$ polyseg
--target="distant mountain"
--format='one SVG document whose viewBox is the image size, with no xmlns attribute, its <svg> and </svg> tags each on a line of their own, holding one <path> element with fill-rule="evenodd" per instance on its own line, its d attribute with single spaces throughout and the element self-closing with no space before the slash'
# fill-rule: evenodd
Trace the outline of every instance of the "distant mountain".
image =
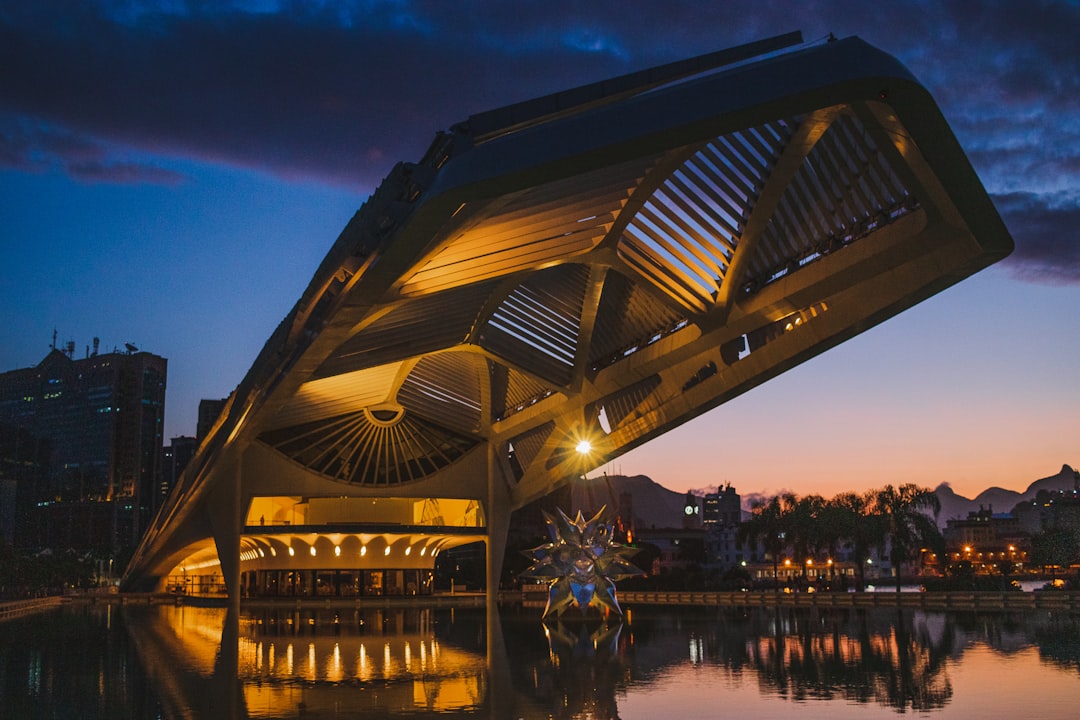
<svg viewBox="0 0 1080 720">
<path fill-rule="evenodd" d="M 603 504 L 614 510 L 619 509 L 619 497 L 624 493 L 631 493 L 636 526 L 641 529 L 681 527 L 685 497 L 685 493 L 681 493 L 665 488 L 646 476 L 642 475 L 633 476 L 611 475 L 572 481 L 571 492 L 573 507 L 598 509 Z"/>
<path fill-rule="evenodd" d="M 681 527 L 685 494 L 667 489 L 646 476 L 610 475 L 573 481 L 571 486 L 572 506 L 576 508 L 596 508 L 605 505 L 614 510 L 619 508 L 619 497 L 628 491 L 632 496 L 633 510 L 638 528 L 666 528 Z M 983 508 L 992 508 L 994 512 L 1008 513 L 1019 502 L 1033 499 L 1040 490 L 1056 491 L 1071 490 L 1080 479 L 1080 474 L 1068 465 L 1063 465 L 1059 473 L 1033 482 L 1022 492 L 995 487 L 988 488 L 972 499 L 957 494 L 946 481 L 934 490 L 941 503 L 941 511 L 938 516 L 938 524 L 943 528 L 949 519 L 966 518 L 968 513 Z M 743 494 L 744 517 L 748 500 L 754 494 Z M 694 495 L 702 495 L 702 491 L 694 491 Z"/>
<path fill-rule="evenodd" d="M 948 519 L 965 519 L 969 512 L 977 511 L 981 508 L 991 509 L 995 512 L 1004 513 L 1010 512 L 1018 502 L 1032 500 L 1040 490 L 1055 491 L 1071 490 L 1080 479 L 1080 474 L 1066 463 L 1058 474 L 1043 478 L 1031 483 L 1023 493 L 996 487 L 987 488 L 971 500 L 954 492 L 947 482 L 938 486 L 935 490 L 941 504 L 941 511 L 938 516 L 938 524 L 943 527 Z"/>
</svg>

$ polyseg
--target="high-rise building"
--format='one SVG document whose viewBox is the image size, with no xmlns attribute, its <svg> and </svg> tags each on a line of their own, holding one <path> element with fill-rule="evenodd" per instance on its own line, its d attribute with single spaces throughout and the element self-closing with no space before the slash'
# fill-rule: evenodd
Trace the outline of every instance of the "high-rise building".
<svg viewBox="0 0 1080 720">
<path fill-rule="evenodd" d="M 3 455 L 0 471 L 16 482 L 14 542 L 20 546 L 106 550 L 116 553 L 136 545 L 153 512 L 160 477 L 167 360 L 127 344 L 126 350 L 99 354 L 96 337 L 92 354 L 88 347 L 85 359 L 74 358 L 74 342 L 61 349 L 54 347 L 37 366 L 0 374 L 0 445 Z"/>
<path fill-rule="evenodd" d="M 703 509 L 703 521 L 706 525 L 719 524 L 732 526 L 737 525 L 741 522 L 741 497 L 730 484 L 715 493 L 707 493 L 704 498 Z"/>
<path fill-rule="evenodd" d="M 198 411 L 196 439 L 199 445 L 207 437 L 227 404 L 228 398 L 223 399 L 202 399 L 199 404 Z"/>
<path fill-rule="evenodd" d="M 163 448 L 163 456 L 161 472 L 161 480 L 154 510 L 161 504 L 175 486 L 181 474 L 194 455 L 198 447 L 196 438 L 188 436 L 179 436 L 171 439 L 170 444 Z"/>
</svg>

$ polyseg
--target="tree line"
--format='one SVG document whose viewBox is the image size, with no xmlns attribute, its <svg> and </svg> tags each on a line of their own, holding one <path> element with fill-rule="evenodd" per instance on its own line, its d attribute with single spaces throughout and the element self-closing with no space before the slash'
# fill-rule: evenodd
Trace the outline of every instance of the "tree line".
<svg viewBox="0 0 1080 720">
<path fill-rule="evenodd" d="M 861 493 L 845 492 L 828 499 L 815 494 L 800 497 L 793 493 L 784 493 L 753 502 L 751 517 L 740 526 L 736 537 L 741 544 L 759 544 L 772 559 L 774 579 L 778 577 L 780 556 L 787 551 L 805 575 L 808 560 L 818 560 L 823 555 L 835 559 L 842 549 L 849 552 L 854 564 L 856 589 L 860 591 L 865 588 L 865 568 L 873 550 L 884 556 L 886 552 L 896 573 L 896 590 L 900 590 L 900 571 L 903 565 L 919 558 L 924 549 L 944 557 L 946 544 L 935 519 L 940 510 L 940 501 L 932 490 L 909 483 L 895 487 L 891 485 Z"/>
</svg>

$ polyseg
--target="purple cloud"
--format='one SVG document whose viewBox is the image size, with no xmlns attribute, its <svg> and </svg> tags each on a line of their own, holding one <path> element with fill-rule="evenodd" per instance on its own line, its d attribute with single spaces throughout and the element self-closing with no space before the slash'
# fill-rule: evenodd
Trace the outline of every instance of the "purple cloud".
<svg viewBox="0 0 1080 720">
<path fill-rule="evenodd" d="M 110 149 L 91 137 L 33 122 L 26 118 L 0 115 L 0 166 L 26 172 L 43 172 L 56 168 L 81 181 L 95 183 L 144 184 L 175 185 L 185 180 L 183 175 L 152 163 L 122 158 L 125 152 Z"/>
</svg>

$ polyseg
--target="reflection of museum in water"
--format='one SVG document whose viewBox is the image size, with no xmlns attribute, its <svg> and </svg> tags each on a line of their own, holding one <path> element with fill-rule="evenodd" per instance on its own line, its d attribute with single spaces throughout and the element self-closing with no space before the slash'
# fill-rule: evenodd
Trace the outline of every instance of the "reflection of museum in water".
<svg viewBox="0 0 1080 720">
<path fill-rule="evenodd" d="M 435 563 L 441 551 L 483 539 L 484 521 L 482 510 L 476 501 L 442 498 L 306 498 L 295 496 L 254 497 L 247 512 L 240 547 L 242 593 L 248 597 L 343 597 L 432 595 Z M 173 593 L 191 595 L 219 595 L 225 593 L 219 558 L 211 541 L 200 551 L 185 558 L 168 576 L 168 588 Z"/>
<path fill-rule="evenodd" d="M 70 717 L 75 706 L 87 717 L 165 717 L 191 720 L 437 718 L 523 719 L 681 717 L 784 717 L 791 715 L 888 720 L 904 715 L 962 718 L 1008 717 L 1074 720 L 1080 695 L 1080 616 L 1071 612 L 930 612 L 897 608 L 681 608 L 626 604 L 623 622 L 540 623 L 540 610 L 504 604 L 491 622 L 485 608 L 398 606 L 329 607 L 271 603 L 233 613 L 219 606 L 77 603 L 6 625 L 0 637 L 0 717 Z"/>
</svg>

